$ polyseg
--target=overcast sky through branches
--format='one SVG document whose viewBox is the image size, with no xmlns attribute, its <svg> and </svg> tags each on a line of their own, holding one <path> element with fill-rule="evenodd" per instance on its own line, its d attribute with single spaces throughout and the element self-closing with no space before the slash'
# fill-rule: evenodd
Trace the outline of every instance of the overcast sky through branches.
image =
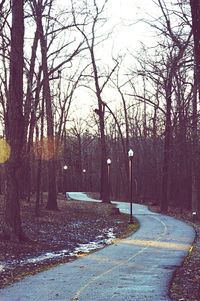
<svg viewBox="0 0 200 301">
<path fill-rule="evenodd" d="M 109 39 L 105 40 L 103 44 L 98 47 L 97 52 L 98 58 L 100 58 L 102 64 L 109 66 L 112 62 L 112 57 L 125 56 L 124 64 L 130 67 L 131 59 L 129 55 L 131 52 L 134 56 L 138 52 L 142 43 L 148 46 L 152 46 L 155 40 L 155 33 L 148 24 L 145 24 L 144 19 L 152 19 L 158 15 L 159 11 L 155 4 L 150 0 L 109 0 L 106 7 L 106 13 L 107 21 L 104 27 L 106 32 L 111 32 Z M 83 106 L 85 109 L 84 114 L 90 110 L 91 106 L 94 107 L 96 101 L 90 92 L 84 89 L 78 89 L 76 93 L 76 98 L 79 100 L 75 102 L 80 104 L 80 101 L 83 105 L 81 108 L 77 105 L 74 110 L 78 116 L 83 112 Z M 107 89 L 106 99 L 111 101 L 118 102 L 115 98 L 115 91 Z"/>
</svg>

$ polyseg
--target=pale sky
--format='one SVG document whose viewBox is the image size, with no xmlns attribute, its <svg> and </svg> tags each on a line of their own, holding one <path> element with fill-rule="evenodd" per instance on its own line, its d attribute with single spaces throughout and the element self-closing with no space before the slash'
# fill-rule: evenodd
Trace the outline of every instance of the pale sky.
<svg viewBox="0 0 200 301">
<path fill-rule="evenodd" d="M 95 49 L 95 54 L 98 60 L 99 66 L 104 66 L 106 70 L 110 64 L 110 71 L 113 67 L 112 56 L 117 57 L 117 56 L 126 54 L 126 59 L 124 65 L 130 67 L 131 61 L 130 63 L 129 52 L 134 54 L 138 53 L 141 46 L 140 42 L 144 43 L 145 45 L 152 46 L 155 40 L 155 34 L 149 25 L 145 24 L 142 19 L 146 19 L 158 15 L 158 10 L 152 0 L 109 0 L 106 6 L 106 13 L 107 21 L 102 29 L 106 32 L 112 32 L 111 37 Z M 91 105 L 94 109 L 97 105 L 97 101 L 94 94 L 92 94 L 88 89 L 80 88 L 75 93 L 75 98 L 73 102 L 73 106 L 71 110 L 72 116 L 78 116 L 83 115 L 83 119 L 91 110 Z M 106 101 L 111 101 L 118 97 L 115 91 L 108 89 L 105 96 L 104 95 Z M 63 0 L 59 0 L 61 9 L 66 4 Z M 105 0 L 97 0 L 97 4 L 101 4 Z"/>
<path fill-rule="evenodd" d="M 112 34 L 110 39 L 106 41 L 102 46 L 98 48 L 98 58 L 101 58 L 102 64 L 108 65 L 111 61 L 112 55 L 117 58 L 117 53 L 123 55 L 128 53 L 129 51 L 135 54 L 139 51 L 141 45 L 140 42 L 142 42 L 147 45 L 152 46 L 154 42 L 155 34 L 151 29 L 149 25 L 145 24 L 141 21 L 144 18 L 153 17 L 158 10 L 157 9 L 151 0 L 109 0 L 107 4 L 107 16 L 108 20 L 106 26 L 108 32 L 112 29 Z M 76 98 L 79 100 L 78 104 L 74 110 L 77 115 L 82 114 L 83 110 L 83 106 L 85 108 L 84 113 L 89 112 L 91 104 L 96 104 L 95 96 L 91 97 L 88 91 L 79 89 L 76 94 Z M 106 99 L 111 99 L 116 97 L 115 92 L 113 91 L 108 91 Z M 80 101 L 82 105 L 80 110 Z M 130 64 L 128 60 L 127 65 Z"/>
<path fill-rule="evenodd" d="M 155 16 L 156 12 L 159 13 L 155 5 L 151 0 L 109 0 L 108 6 L 110 11 L 111 21 L 114 24 L 120 24 L 116 28 L 115 40 L 115 44 L 124 49 L 128 47 L 130 50 L 130 47 L 134 49 L 139 46 L 139 41 L 143 42 L 148 43 L 152 42 L 152 32 L 150 26 L 141 21 L 143 18 L 147 18 L 151 16 Z"/>
</svg>

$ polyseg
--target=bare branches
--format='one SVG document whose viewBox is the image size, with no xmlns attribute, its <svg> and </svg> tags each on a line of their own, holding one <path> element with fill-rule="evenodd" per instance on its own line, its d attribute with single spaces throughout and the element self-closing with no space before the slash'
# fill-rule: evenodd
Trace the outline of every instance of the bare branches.
<svg viewBox="0 0 200 301">
<path fill-rule="evenodd" d="M 127 94 L 127 95 L 135 98 L 142 102 L 146 101 L 144 102 L 146 102 L 155 108 L 160 110 L 164 115 L 166 114 L 165 110 L 162 109 L 159 105 L 155 103 L 151 100 L 148 98 L 143 97 L 145 96 L 141 96 L 137 94 Z"/>
</svg>

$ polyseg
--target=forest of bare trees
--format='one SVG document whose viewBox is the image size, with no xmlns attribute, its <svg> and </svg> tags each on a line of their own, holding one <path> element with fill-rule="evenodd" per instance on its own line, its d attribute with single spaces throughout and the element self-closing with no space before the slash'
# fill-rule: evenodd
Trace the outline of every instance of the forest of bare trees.
<svg viewBox="0 0 200 301">
<path fill-rule="evenodd" d="M 124 53 L 106 53 L 110 60 L 105 62 L 101 51 L 112 38 L 115 27 L 109 30 L 107 17 L 109 0 L 66 1 L 65 5 L 59 0 L 5 0 L 0 2 L 0 154 L 0 190 L 5 211 L 1 224 L 1 230 L 6 237 L 12 240 L 25 240 L 20 213 L 20 200 L 35 201 L 35 214 L 39 216 L 40 206 L 44 193 L 48 194 L 47 209 L 58 210 L 57 194 L 67 191 L 81 191 L 100 192 L 103 202 L 109 202 L 109 191 L 113 199 L 128 199 L 128 150 L 133 148 L 133 183 L 134 201 L 139 202 L 149 201 L 159 205 L 162 212 L 167 212 L 169 205 L 200 212 L 200 141 L 199 122 L 200 88 L 200 1 L 192 0 L 181 1 L 151 0 L 160 14 L 139 21 L 146 24 L 153 33 L 152 48 L 142 43 L 139 50 L 124 49 Z M 111 158 L 110 190 L 108 186 L 107 158 Z M 87 98 L 89 110 L 77 99 L 79 94 Z M 94 101 L 90 106 L 89 96 Z"/>
</svg>

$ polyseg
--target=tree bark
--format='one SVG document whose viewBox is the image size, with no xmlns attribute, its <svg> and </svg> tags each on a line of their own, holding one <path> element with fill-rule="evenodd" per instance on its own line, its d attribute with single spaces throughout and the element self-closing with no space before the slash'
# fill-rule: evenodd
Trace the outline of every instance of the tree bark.
<svg viewBox="0 0 200 301">
<path fill-rule="evenodd" d="M 94 77 L 96 92 L 96 94 L 98 102 L 98 110 L 96 110 L 97 113 L 99 117 L 100 136 L 101 150 L 101 185 L 100 196 L 103 202 L 109 202 L 109 195 L 108 197 L 109 191 L 109 187 L 107 169 L 107 151 L 105 133 L 105 106 L 102 100 L 101 95 L 101 89 L 100 89 L 98 73 L 95 58 L 94 52 L 94 48 L 92 47 L 91 46 L 90 51 L 92 64 L 94 73 Z"/>
<path fill-rule="evenodd" d="M 35 122 L 36 117 L 32 115 L 35 114 L 38 103 L 39 102 L 37 98 L 35 99 L 34 104 L 35 110 L 31 112 L 33 101 L 33 83 L 35 67 L 36 55 L 38 45 L 39 35 L 37 30 L 36 30 L 33 42 L 30 63 L 30 68 L 28 73 L 27 84 L 27 88 L 26 97 L 24 105 L 24 133 L 23 152 L 23 156 L 24 158 L 22 166 L 21 185 L 21 191 L 20 193 L 22 198 L 27 198 L 28 201 L 30 201 L 31 181 L 31 164 L 30 160 L 31 160 L 30 150 L 32 145 L 33 140 L 34 139 L 29 139 L 31 135 L 33 128 L 34 125 L 32 123 L 34 119 Z M 40 80 L 40 74 L 41 72 L 39 71 L 38 77 Z M 28 128 L 29 130 L 29 138 L 28 135 Z M 26 185 L 23 184 L 26 183 Z"/>
<path fill-rule="evenodd" d="M 171 111 L 172 101 L 171 97 L 172 91 L 172 77 L 170 74 L 169 77 L 167 81 L 168 82 L 166 86 L 166 102 L 167 106 L 166 113 L 165 132 L 164 145 L 164 151 L 163 166 L 162 187 L 161 209 L 161 213 L 162 211 L 163 213 L 168 211 L 169 193 L 169 170 L 170 160 L 171 140 Z"/>
<path fill-rule="evenodd" d="M 194 59 L 195 63 L 194 72 L 194 92 L 192 104 L 193 115 L 192 118 L 192 210 L 195 211 L 200 210 L 200 204 L 198 198 L 198 167 L 199 169 L 198 162 L 199 158 L 198 151 L 198 138 L 197 131 L 198 125 L 197 118 L 197 102 L 200 97 L 200 0 L 190 0 L 190 4 L 192 17 L 192 30 L 194 41 Z"/>
<path fill-rule="evenodd" d="M 44 34 L 43 26 L 42 21 L 42 1 L 39 1 L 36 7 L 37 17 L 37 23 L 39 34 L 41 49 L 42 59 L 43 81 L 43 91 L 46 104 L 47 127 L 48 142 L 49 152 L 53 153 L 53 156 L 50 157 L 48 161 L 48 194 L 47 209 L 52 210 L 58 210 L 57 202 L 56 179 L 56 164 L 54 156 L 55 152 L 54 126 L 52 108 L 51 92 L 50 90 L 49 79 L 47 59 L 47 45 L 46 38 Z"/>
<path fill-rule="evenodd" d="M 6 127 L 6 137 L 11 149 L 11 153 L 6 165 L 6 199 L 4 220 L 3 231 L 6 237 L 12 240 L 22 240 L 24 237 L 22 229 L 20 211 L 19 178 L 19 174 L 21 163 L 21 159 L 23 140 L 24 127 L 23 106 L 23 63 L 24 27 L 24 7 L 23 9 L 24 1 L 22 0 L 12 0 L 12 17 L 11 40 L 10 66 L 9 94 Z"/>
</svg>

